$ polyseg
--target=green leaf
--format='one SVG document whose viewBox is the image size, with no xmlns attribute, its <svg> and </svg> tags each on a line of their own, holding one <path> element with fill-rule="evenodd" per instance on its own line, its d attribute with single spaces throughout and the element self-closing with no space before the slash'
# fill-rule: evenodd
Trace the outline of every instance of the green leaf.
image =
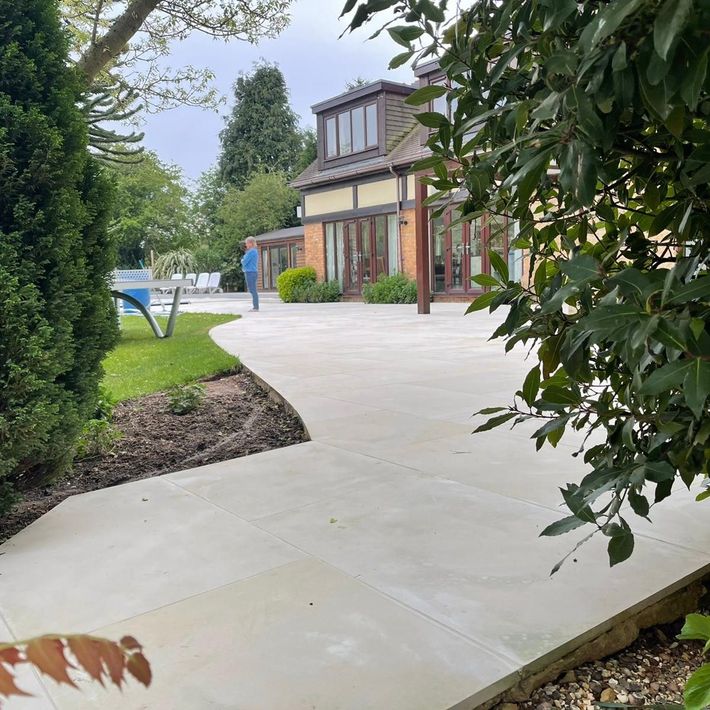
<svg viewBox="0 0 710 710">
<path fill-rule="evenodd" d="M 670 95 L 672 91 L 668 86 L 668 78 L 661 81 L 656 85 L 652 85 L 642 73 L 639 77 L 640 82 L 641 94 L 645 104 L 650 111 L 664 121 L 667 119 L 673 107 L 670 102 Z"/>
<path fill-rule="evenodd" d="M 567 533 L 589 523 L 586 521 L 581 519 L 574 515 L 556 521 L 545 528 L 540 534 L 540 536 L 555 536 Z"/>
<path fill-rule="evenodd" d="M 533 118 L 541 121 L 551 119 L 555 117 L 559 110 L 561 102 L 561 95 L 556 92 L 551 92 L 538 106 L 532 113 Z"/>
<path fill-rule="evenodd" d="M 575 406 L 580 404 L 580 397 L 570 389 L 554 385 L 552 385 L 545 388 L 542 393 L 542 398 L 547 402 L 555 404 L 560 404 L 566 406 Z"/>
<path fill-rule="evenodd" d="M 508 410 L 508 407 L 490 407 L 479 410 L 475 415 L 488 415 Z"/>
<path fill-rule="evenodd" d="M 410 43 L 421 36 L 424 32 L 424 28 L 410 25 L 404 25 L 402 26 L 391 27 L 387 30 L 393 40 L 406 48 L 410 48 Z"/>
<path fill-rule="evenodd" d="M 680 640 L 695 640 L 710 641 L 710 616 L 695 613 L 691 613 L 686 616 L 684 625 L 677 637 Z"/>
<path fill-rule="evenodd" d="M 686 340 L 680 330 L 672 323 L 664 318 L 658 321 L 657 329 L 652 337 L 668 347 L 682 352 L 686 350 L 687 346 Z"/>
<path fill-rule="evenodd" d="M 666 0 L 656 18 L 654 25 L 654 47 L 656 52 L 662 59 L 666 59 L 671 46 L 685 25 L 692 10 L 693 6 L 692 0 Z"/>
<path fill-rule="evenodd" d="M 445 162 L 443 157 L 438 155 L 434 155 L 423 159 L 415 163 L 411 168 L 410 173 L 414 173 L 431 169 Z"/>
<path fill-rule="evenodd" d="M 628 559 L 634 551 L 634 535 L 628 530 L 619 527 L 620 532 L 613 535 L 608 544 L 608 554 L 611 568 L 612 567 Z"/>
<path fill-rule="evenodd" d="M 448 90 L 446 86 L 436 85 L 428 85 L 420 88 L 416 90 L 405 99 L 405 103 L 414 106 L 418 106 L 429 102 L 435 99 L 443 96 L 447 94 Z"/>
<path fill-rule="evenodd" d="M 550 2 L 546 3 L 543 31 L 546 32 L 557 27 L 561 24 L 573 13 L 578 9 L 575 0 L 553 0 Z"/>
<path fill-rule="evenodd" d="M 525 379 L 522 390 L 523 400 L 530 406 L 532 406 L 538 394 L 541 377 L 539 365 L 537 365 L 530 370 Z"/>
<path fill-rule="evenodd" d="M 691 111 L 695 111 L 705 80 L 707 74 L 708 56 L 708 50 L 705 50 L 697 60 L 691 62 L 690 68 L 685 74 L 681 85 L 680 92 L 681 96 L 688 106 Z"/>
<path fill-rule="evenodd" d="M 495 278 L 487 274 L 478 274 L 470 278 L 472 281 L 477 284 L 484 287 L 490 287 L 495 288 L 500 286 L 500 282 Z"/>
<path fill-rule="evenodd" d="M 614 33 L 619 27 L 626 17 L 633 13 L 643 4 L 645 0 L 614 0 L 601 9 L 581 34 L 579 43 L 584 52 L 589 53 L 595 46 Z"/>
<path fill-rule="evenodd" d="M 626 44 L 623 40 L 619 45 L 612 60 L 612 71 L 617 72 L 624 70 L 627 66 L 627 48 Z"/>
<path fill-rule="evenodd" d="M 650 508 L 649 502 L 645 496 L 639 494 L 632 489 L 629 492 L 629 502 L 634 512 L 641 517 L 647 518 Z"/>
<path fill-rule="evenodd" d="M 405 64 L 411 60 L 415 54 L 414 49 L 397 55 L 389 62 L 388 69 L 395 69 Z"/>
<path fill-rule="evenodd" d="M 691 362 L 691 366 L 685 377 L 683 384 L 683 390 L 686 402 L 689 407 L 697 419 L 700 419 L 703 415 L 708 394 L 710 394 L 710 362 L 695 357 Z"/>
<path fill-rule="evenodd" d="M 578 254 L 568 261 L 563 261 L 560 266 L 560 270 L 574 282 L 578 284 L 586 282 L 600 277 L 600 264 L 594 257 L 584 254 Z"/>
<path fill-rule="evenodd" d="M 475 299 L 469 306 L 466 311 L 466 314 L 482 310 L 490 306 L 492 302 L 498 295 L 498 293 L 494 291 L 490 291 L 482 294 Z"/>
<path fill-rule="evenodd" d="M 634 304 L 617 304 L 619 305 L 601 306 L 595 309 L 580 321 L 580 326 L 590 331 L 601 334 L 609 333 L 634 321 L 642 321 L 649 317 Z"/>
<path fill-rule="evenodd" d="M 678 304 L 685 303 L 692 301 L 706 300 L 710 298 L 710 276 L 704 276 L 692 280 L 677 290 L 670 298 L 667 302 Z"/>
<path fill-rule="evenodd" d="M 710 664 L 705 664 L 691 675 L 686 684 L 684 692 L 684 699 L 687 710 L 704 710 L 710 703 Z"/>
<path fill-rule="evenodd" d="M 650 481 L 656 483 L 671 482 L 675 476 L 675 468 L 669 463 L 665 461 L 647 461 L 644 465 L 644 470 L 645 478 Z"/>
<path fill-rule="evenodd" d="M 430 128 L 438 129 L 444 126 L 451 126 L 446 116 L 442 114 L 434 112 L 422 112 L 415 115 L 416 120 L 424 126 Z"/>
<path fill-rule="evenodd" d="M 517 412 L 510 412 L 505 414 L 493 417 L 486 422 L 475 429 L 473 433 L 478 433 L 487 431 L 502 425 L 511 419 L 517 416 Z"/>
<path fill-rule="evenodd" d="M 640 394 L 647 395 L 656 395 L 680 386 L 693 363 L 693 360 L 681 359 L 664 365 L 652 372 L 648 378 L 643 384 L 639 390 Z"/>
<path fill-rule="evenodd" d="M 592 204 L 596 195 L 597 171 L 597 159 L 591 147 L 585 142 L 578 140 L 573 140 L 567 145 L 563 147 L 560 153 L 560 181 L 564 189 L 574 195 L 580 204 L 585 206 Z"/>
<path fill-rule="evenodd" d="M 444 12 L 430 0 L 418 0 L 416 7 L 417 10 L 423 13 L 424 17 L 432 22 L 437 23 L 444 22 L 445 18 Z"/>
<path fill-rule="evenodd" d="M 491 249 L 488 252 L 490 262 L 493 269 L 500 275 L 503 282 L 507 282 L 509 279 L 509 275 L 508 266 L 497 251 Z"/>
</svg>

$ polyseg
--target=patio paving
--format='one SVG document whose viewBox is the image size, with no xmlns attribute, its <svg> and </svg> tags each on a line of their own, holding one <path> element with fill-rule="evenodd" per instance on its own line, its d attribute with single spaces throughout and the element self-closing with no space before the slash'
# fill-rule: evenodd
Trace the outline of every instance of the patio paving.
<svg viewBox="0 0 710 710">
<path fill-rule="evenodd" d="M 41 708 L 307 710 L 436 710 L 474 708 L 513 684 L 521 670 L 542 666 L 637 611 L 710 571 L 710 535 L 691 496 L 679 493 L 654 512 L 654 525 L 643 524 L 632 560 L 610 571 L 602 539 L 590 542 L 552 578 L 548 572 L 581 535 L 539 539 L 539 530 L 563 515 L 557 486 L 580 477 L 585 467 L 572 456 L 574 441 L 536 453 L 527 428 L 471 436 L 476 408 L 506 403 L 529 367 L 519 352 L 504 357 L 501 344 L 486 341 L 493 322 L 485 313 L 464 317 L 462 304 L 434 304 L 431 317 L 417 316 L 413 306 L 368 306 L 361 304 L 284 305 L 266 298 L 260 313 L 246 313 L 249 304 L 241 296 L 194 299 L 190 310 L 244 313 L 244 318 L 213 330 L 213 338 L 280 393 L 300 413 L 313 440 L 307 443 L 70 498 L 0 548 L 0 620 L 16 638 L 49 631 L 91 632 L 116 638 L 129 632 L 144 643 L 156 677 L 148 691 L 132 684 L 120 694 L 81 680 L 83 693 L 45 682 L 46 697 L 10 702 L 8 708 Z"/>
</svg>

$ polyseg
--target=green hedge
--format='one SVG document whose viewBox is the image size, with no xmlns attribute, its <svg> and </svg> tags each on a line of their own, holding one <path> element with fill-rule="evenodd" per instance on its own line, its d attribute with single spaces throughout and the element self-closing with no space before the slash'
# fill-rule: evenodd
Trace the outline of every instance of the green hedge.
<svg viewBox="0 0 710 710">
<path fill-rule="evenodd" d="M 85 120 L 76 105 L 82 88 L 68 58 L 67 37 L 60 24 L 56 3 L 51 0 L 28 0 L 22 3 L 4 3 L 2 16 L 3 40 L 0 44 L 0 283 L 0 489 L 9 481 L 30 485 L 63 472 L 70 462 L 75 442 L 85 422 L 93 415 L 98 400 L 101 360 L 117 339 L 116 319 L 106 281 L 114 265 L 114 250 L 106 234 L 112 190 L 88 152 Z M 0 493 L 0 513 L 4 504 Z"/>
<path fill-rule="evenodd" d="M 306 303 L 313 303 L 336 302 L 341 300 L 341 291 L 339 281 L 333 281 L 317 283 L 312 282 L 298 285 L 293 289 L 293 302 Z"/>
<path fill-rule="evenodd" d="M 314 267 L 300 267 L 285 270 L 277 277 L 277 288 L 279 295 L 283 302 L 288 303 L 295 302 L 295 290 L 300 287 L 303 287 L 316 282 L 316 273 Z"/>
<path fill-rule="evenodd" d="M 407 303 L 417 303 L 417 289 L 416 282 L 410 279 L 403 274 L 398 274 L 391 276 L 386 276 L 382 273 L 377 282 L 366 284 L 363 288 L 362 294 L 365 303 L 380 303 L 384 304 Z"/>
</svg>

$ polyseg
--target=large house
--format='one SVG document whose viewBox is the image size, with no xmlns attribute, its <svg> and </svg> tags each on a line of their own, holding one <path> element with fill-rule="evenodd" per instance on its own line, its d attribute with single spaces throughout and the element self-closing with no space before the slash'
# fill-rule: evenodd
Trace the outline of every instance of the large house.
<svg viewBox="0 0 710 710">
<path fill-rule="evenodd" d="M 291 183 L 300 190 L 304 240 L 296 247 L 283 248 L 285 265 L 305 264 L 314 267 L 319 280 L 339 280 L 345 297 L 359 298 L 364 284 L 377 279 L 382 274 L 403 273 L 418 280 L 421 310 L 428 310 L 429 293 L 434 300 L 469 298 L 481 288 L 471 281 L 473 275 L 490 272 L 488 249 L 497 250 L 510 264 L 512 274 L 520 276 L 521 255 L 508 252 L 512 228 L 504 218 L 488 215 L 469 224 L 450 226 L 450 214 L 432 220 L 429 209 L 422 205 L 428 189 L 416 181 L 410 167 L 430 152 L 425 144 L 429 133 L 415 119 L 416 109 L 404 101 L 417 87 L 446 81 L 437 61 L 415 69 L 416 83 L 411 85 L 381 80 L 358 87 L 312 106 L 317 120 L 317 159 Z M 446 99 L 440 99 L 425 109 L 446 113 Z M 261 261 L 271 272 L 263 277 L 265 286 L 273 279 L 271 261 Z"/>
</svg>

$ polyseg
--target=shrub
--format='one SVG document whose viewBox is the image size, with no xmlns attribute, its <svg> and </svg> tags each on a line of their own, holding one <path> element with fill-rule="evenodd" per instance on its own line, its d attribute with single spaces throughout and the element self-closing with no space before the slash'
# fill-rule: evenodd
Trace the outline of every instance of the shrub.
<svg viewBox="0 0 710 710">
<path fill-rule="evenodd" d="M 189 251 L 185 249 L 177 249 L 160 255 L 156 260 L 153 267 L 153 277 L 157 279 L 170 279 L 176 273 L 183 275 L 196 271 L 196 260 L 193 254 Z"/>
<path fill-rule="evenodd" d="M 399 274 L 388 276 L 381 274 L 376 283 L 369 283 L 364 286 L 362 293 L 365 303 L 385 303 L 389 304 L 400 303 L 417 303 L 417 289 L 416 282 L 409 279 L 405 274 Z"/>
<path fill-rule="evenodd" d="M 0 45 L 0 177 L 0 413 L 0 477 L 28 485 L 63 473 L 70 463 L 75 441 L 96 407 L 102 359 L 117 339 L 117 327 L 107 282 L 116 258 L 106 229 L 111 198 L 110 185 L 87 151 L 87 129 L 77 104 L 82 88 L 69 65 L 67 39 L 60 25 L 56 3 L 51 0 L 29 0 L 3 5 L 3 41 Z"/>
<path fill-rule="evenodd" d="M 279 295 L 283 302 L 288 303 L 294 302 L 294 291 L 297 287 L 315 283 L 316 281 L 316 274 L 313 267 L 300 267 L 285 270 L 277 277 L 277 288 Z"/>
<path fill-rule="evenodd" d="M 339 282 L 336 280 L 327 282 L 299 284 L 293 290 L 293 302 L 306 303 L 313 303 L 336 302 L 341 299 L 341 291 Z"/>
<path fill-rule="evenodd" d="M 184 415 L 196 410 L 204 400 L 206 391 L 204 385 L 197 383 L 189 383 L 191 384 L 178 385 L 170 389 L 167 394 L 169 401 L 169 411 L 174 414 L 179 415 Z"/>
<path fill-rule="evenodd" d="M 105 419 L 93 419 L 85 424 L 76 444 L 76 453 L 75 458 L 79 460 L 101 456 L 108 454 L 112 452 L 116 444 L 123 436 L 121 432 L 113 426 L 109 420 Z"/>
</svg>

